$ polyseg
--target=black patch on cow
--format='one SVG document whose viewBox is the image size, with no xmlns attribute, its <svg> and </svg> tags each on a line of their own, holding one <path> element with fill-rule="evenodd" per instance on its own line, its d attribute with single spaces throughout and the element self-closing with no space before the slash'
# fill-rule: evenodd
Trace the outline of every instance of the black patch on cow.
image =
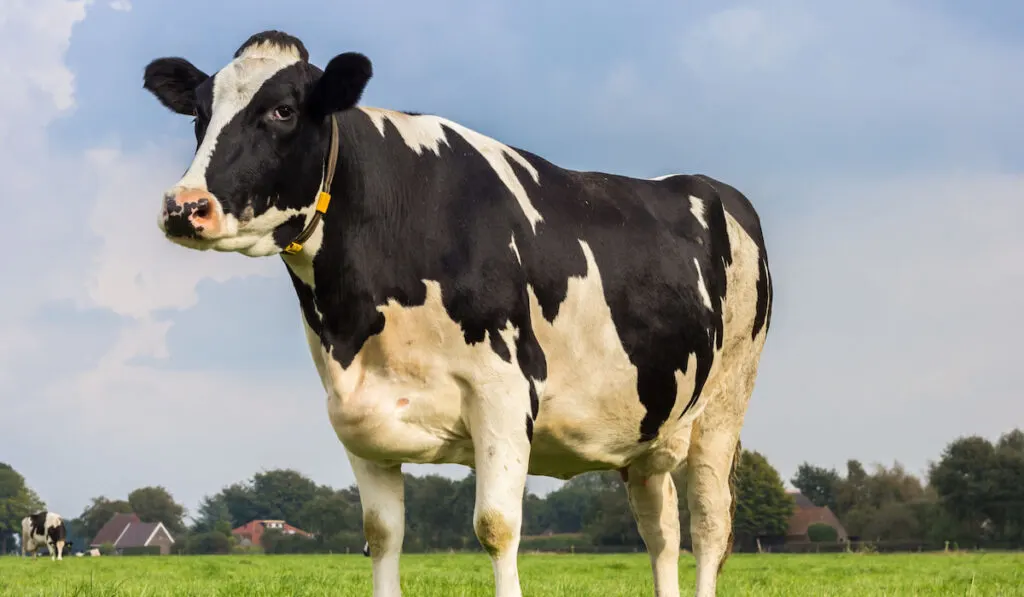
<svg viewBox="0 0 1024 597">
<path fill-rule="evenodd" d="M 52 544 L 57 542 L 66 540 L 66 527 L 62 520 L 61 522 L 54 526 L 47 529 L 46 534 L 48 542 Z"/>
<path fill-rule="evenodd" d="M 299 39 L 293 36 L 283 32 L 275 30 L 268 30 L 251 35 L 238 49 L 234 54 L 234 58 L 239 58 L 246 49 L 253 46 L 265 43 L 272 45 L 284 50 L 293 47 L 298 50 L 300 57 L 303 62 L 308 62 L 309 56 L 307 49 Z"/>
<path fill-rule="evenodd" d="M 285 247 L 301 233 L 306 224 L 306 219 L 301 215 L 294 215 L 283 223 L 276 227 L 273 233 L 273 237 L 275 244 L 281 247 Z"/>
<path fill-rule="evenodd" d="M 31 534 L 34 536 L 45 536 L 45 523 L 48 512 L 42 511 L 30 515 L 30 524 Z"/>
<path fill-rule="evenodd" d="M 503 337 L 497 334 L 489 335 L 489 338 L 492 350 L 503 360 L 510 363 L 511 361 L 511 353 L 509 348 Z"/>
<path fill-rule="evenodd" d="M 290 268 L 286 268 L 295 289 L 300 307 L 305 320 L 312 330 L 318 337 L 322 338 L 322 327 L 320 318 L 317 313 L 316 300 L 312 288 L 300 280 Z"/>
<path fill-rule="evenodd" d="M 525 423 L 526 433 L 528 441 L 532 443 L 534 428 L 534 420 L 529 416 L 531 415 L 526 415 L 525 419 Z"/>
</svg>

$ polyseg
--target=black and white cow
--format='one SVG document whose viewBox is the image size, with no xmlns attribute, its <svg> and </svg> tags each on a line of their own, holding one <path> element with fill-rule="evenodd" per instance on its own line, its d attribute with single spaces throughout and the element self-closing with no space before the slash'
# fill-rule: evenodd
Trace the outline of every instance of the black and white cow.
<svg viewBox="0 0 1024 597">
<path fill-rule="evenodd" d="M 328 417 L 350 460 L 361 495 L 364 531 L 372 560 L 374 596 L 399 596 L 399 561 L 404 529 L 402 463 L 459 463 L 476 468 L 475 534 L 493 560 L 496 596 L 520 596 L 517 560 L 526 474 L 567 478 L 593 470 L 620 470 L 640 532 L 650 552 L 657 596 L 678 596 L 679 523 L 671 471 L 687 463 L 687 489 L 697 570 L 697 596 L 714 596 L 718 571 L 731 548 L 732 478 L 739 437 L 771 317 L 772 287 L 759 217 L 744 195 L 726 183 L 701 175 L 672 175 L 651 180 L 569 170 L 444 118 L 356 106 L 371 75 L 371 62 L 359 53 L 342 53 L 317 69 L 300 40 L 278 31 L 253 34 L 212 77 L 182 58 L 157 58 L 145 68 L 144 85 L 171 111 L 194 118 L 197 151 L 185 174 L 161 198 L 159 226 L 171 241 L 192 249 L 238 252 L 251 257 L 281 255 L 296 292 L 313 361 L 326 392 Z"/>
<path fill-rule="evenodd" d="M 54 512 L 42 511 L 22 518 L 21 552 L 23 557 L 29 553 L 35 556 L 37 550 L 43 547 L 47 547 L 52 560 L 62 560 L 66 549 L 71 544 L 67 542 L 67 530 L 61 515 Z"/>
</svg>

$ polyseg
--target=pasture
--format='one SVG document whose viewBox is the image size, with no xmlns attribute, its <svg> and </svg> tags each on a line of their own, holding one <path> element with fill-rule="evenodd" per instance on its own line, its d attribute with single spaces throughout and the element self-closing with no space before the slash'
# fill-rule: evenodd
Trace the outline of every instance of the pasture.
<svg viewBox="0 0 1024 597">
<path fill-rule="evenodd" d="M 35 561 L 13 557 L 0 558 L 0 596 L 53 597 L 274 596 L 312 597 L 317 596 L 361 597 L 371 595 L 370 561 L 359 555 L 306 555 L 298 556 L 195 556 L 70 558 L 58 563 L 42 558 Z M 1024 554 L 991 553 L 987 554 L 903 554 L 767 555 L 735 554 L 729 559 L 719 585 L 719 596 L 933 596 L 999 596 L 1024 595 Z M 543 597 L 595 596 L 650 597 L 653 593 L 647 555 L 523 555 L 519 559 L 524 594 Z M 491 597 L 492 567 L 486 555 L 403 555 L 403 593 L 408 597 Z M 694 568 L 692 558 L 683 556 L 680 568 L 683 595 L 692 592 Z"/>
</svg>

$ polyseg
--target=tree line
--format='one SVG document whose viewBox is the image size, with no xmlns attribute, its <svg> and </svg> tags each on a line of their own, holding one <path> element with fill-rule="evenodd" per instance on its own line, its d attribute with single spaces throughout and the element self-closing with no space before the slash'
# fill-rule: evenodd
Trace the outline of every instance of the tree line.
<svg viewBox="0 0 1024 597">
<path fill-rule="evenodd" d="M 789 482 L 817 506 L 828 506 L 841 521 L 851 540 L 941 546 L 949 541 L 963 548 L 984 545 L 1024 548 L 1024 432 L 1017 428 L 993 442 L 978 436 L 963 437 L 950 442 L 922 480 L 895 464 L 891 467 L 877 465 L 869 471 L 857 460 L 848 460 L 845 473 L 803 462 Z M 146 522 L 162 521 L 174 537 L 176 553 L 226 553 L 248 549 L 274 553 L 321 552 L 359 552 L 364 542 L 358 489 L 354 486 L 338 489 L 319 484 L 292 469 L 262 471 L 204 497 L 191 517 L 164 486 L 137 488 L 122 499 L 97 496 L 67 525 L 74 545 L 85 547 L 114 513 L 133 512 Z M 630 511 L 624 486 L 617 472 L 594 472 L 577 476 L 544 497 L 528 492 L 524 498 L 523 549 L 644 550 Z M 409 552 L 443 550 L 479 550 L 472 527 L 476 475 L 471 471 L 467 477 L 455 480 L 437 475 L 405 476 L 406 527 L 404 549 Z M 742 450 L 736 477 L 735 548 L 741 550 L 784 545 L 795 503 L 778 472 L 759 451 Z M 12 550 L 22 517 L 46 505 L 13 468 L 0 462 L 0 551 Z M 230 531 L 254 519 L 279 519 L 315 535 L 310 538 L 267 530 L 260 545 L 242 548 Z M 685 497 L 685 471 L 672 473 L 678 489 L 683 547 L 690 546 L 688 509 Z M 817 534 L 811 540 L 834 541 L 834 535 Z"/>
</svg>

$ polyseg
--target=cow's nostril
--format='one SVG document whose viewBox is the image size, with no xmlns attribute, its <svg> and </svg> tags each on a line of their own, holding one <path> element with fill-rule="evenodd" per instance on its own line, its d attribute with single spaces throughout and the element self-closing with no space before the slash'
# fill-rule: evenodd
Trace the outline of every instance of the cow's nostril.
<svg viewBox="0 0 1024 597">
<path fill-rule="evenodd" d="M 194 213 L 196 217 L 205 218 L 209 216 L 210 212 L 210 203 L 208 198 L 200 198 L 197 203 L 197 207 Z"/>
</svg>

